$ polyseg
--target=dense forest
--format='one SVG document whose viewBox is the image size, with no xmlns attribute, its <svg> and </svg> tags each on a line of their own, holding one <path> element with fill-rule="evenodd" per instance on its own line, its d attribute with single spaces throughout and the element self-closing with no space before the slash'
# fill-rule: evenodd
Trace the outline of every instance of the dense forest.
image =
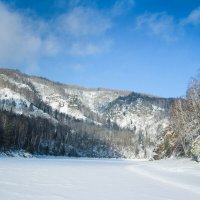
<svg viewBox="0 0 200 200">
<path fill-rule="evenodd" d="M 49 120 L 38 117 L 39 118 L 26 117 L 22 115 L 17 115 L 11 112 L 5 111 L 1 111 L 0 118 L 0 142 L 2 151 L 17 150 L 22 149 L 34 154 L 53 155 L 76 156 L 99 157 L 106 157 L 106 151 L 110 150 L 110 157 L 116 157 L 121 155 L 117 155 L 117 152 L 113 152 L 110 145 L 99 138 L 94 138 L 90 135 L 85 132 L 83 134 L 72 131 L 67 125 L 60 125 L 59 123 L 55 125 L 49 122 Z M 96 148 L 96 154 L 94 148 Z M 101 151 L 101 153 L 98 152 Z"/>
</svg>

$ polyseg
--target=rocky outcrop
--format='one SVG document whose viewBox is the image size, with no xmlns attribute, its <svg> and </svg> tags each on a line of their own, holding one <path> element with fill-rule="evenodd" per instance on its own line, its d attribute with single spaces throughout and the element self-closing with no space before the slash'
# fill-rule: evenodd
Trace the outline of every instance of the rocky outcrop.
<svg viewBox="0 0 200 200">
<path fill-rule="evenodd" d="M 168 157 L 170 157 L 175 149 L 176 141 L 177 137 L 176 135 L 170 127 L 167 127 L 163 133 L 162 137 L 159 140 L 153 152 L 154 152 L 153 158 L 156 160 L 162 159 Z"/>
</svg>

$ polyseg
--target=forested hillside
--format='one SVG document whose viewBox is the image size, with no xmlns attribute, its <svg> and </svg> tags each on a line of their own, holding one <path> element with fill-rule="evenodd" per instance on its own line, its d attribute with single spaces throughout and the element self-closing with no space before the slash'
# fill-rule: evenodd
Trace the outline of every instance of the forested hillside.
<svg viewBox="0 0 200 200">
<path fill-rule="evenodd" d="M 196 149 L 192 150 L 194 142 L 199 134 L 199 113 L 200 105 L 198 99 L 200 92 L 200 85 L 197 79 L 193 80 L 187 92 L 187 98 L 173 99 L 167 99 L 133 92 L 112 90 L 100 88 L 96 89 L 90 89 L 53 82 L 44 78 L 31 76 L 27 75 L 15 70 L 4 69 L 0 69 L 0 147 L 1 151 L 20 150 L 22 149 L 33 154 L 96 157 L 153 158 L 157 159 L 174 155 L 179 155 L 190 156 L 196 154 Z"/>
</svg>

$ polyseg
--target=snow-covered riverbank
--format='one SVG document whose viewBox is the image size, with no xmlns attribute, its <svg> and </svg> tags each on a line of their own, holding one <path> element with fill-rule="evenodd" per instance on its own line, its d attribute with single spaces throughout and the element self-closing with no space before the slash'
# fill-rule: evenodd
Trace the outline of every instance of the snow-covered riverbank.
<svg viewBox="0 0 200 200">
<path fill-rule="evenodd" d="M 5 200 L 78 200 L 120 200 L 124 199 L 129 200 L 180 200 L 200 200 L 200 164 L 185 159 L 175 160 L 176 159 L 149 162 L 151 161 L 135 161 L 96 159 L 52 159 L 34 158 L 30 159 L 18 158 L 0 158 L 0 199 Z"/>
</svg>

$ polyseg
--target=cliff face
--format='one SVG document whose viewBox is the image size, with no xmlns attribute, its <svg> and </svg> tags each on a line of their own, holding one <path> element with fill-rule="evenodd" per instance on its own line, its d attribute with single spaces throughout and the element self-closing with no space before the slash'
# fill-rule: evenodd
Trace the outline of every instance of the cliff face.
<svg viewBox="0 0 200 200">
<path fill-rule="evenodd" d="M 98 88 L 94 89 L 82 88 L 78 86 L 72 86 L 53 82 L 43 78 L 30 76 L 23 74 L 18 71 L 5 69 L 0 69 L 0 107 L 1 111 L 0 136 L 0 146 L 2 150 L 11 149 L 24 149 L 33 153 L 59 155 L 78 156 L 103 157 L 147 158 L 152 157 L 153 149 L 164 130 L 168 126 L 169 120 L 169 111 L 173 99 L 167 99 L 136 93 Z M 12 123 L 14 119 L 16 123 Z"/>
</svg>

